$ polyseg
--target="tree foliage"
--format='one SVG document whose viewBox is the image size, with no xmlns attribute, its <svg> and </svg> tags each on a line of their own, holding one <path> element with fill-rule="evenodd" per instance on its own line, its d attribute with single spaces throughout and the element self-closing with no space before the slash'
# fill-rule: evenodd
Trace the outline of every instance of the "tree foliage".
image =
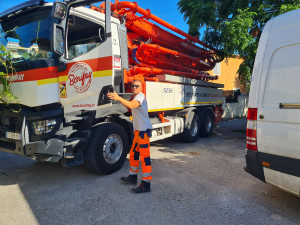
<svg viewBox="0 0 300 225">
<path fill-rule="evenodd" d="M 189 34 L 200 37 L 203 41 L 220 50 L 218 54 L 222 57 L 231 57 L 235 55 L 238 55 L 245 60 L 240 66 L 239 71 L 240 79 L 250 81 L 251 73 L 253 67 L 259 39 L 262 31 L 266 23 L 272 18 L 281 14 L 295 9 L 300 8 L 300 0 L 179 0 L 178 7 L 180 11 L 183 15 L 189 26 Z M 199 34 L 201 30 L 203 33 Z"/>
<path fill-rule="evenodd" d="M 5 45 L 3 45 L 0 41 L 0 81 L 2 85 L 2 88 L 0 88 L 0 102 L 4 103 L 8 105 L 12 100 L 16 100 L 17 98 L 12 92 L 10 86 L 10 82 L 8 78 L 9 75 L 14 75 L 15 71 L 12 65 L 12 57 L 11 52 L 6 49 Z"/>
</svg>

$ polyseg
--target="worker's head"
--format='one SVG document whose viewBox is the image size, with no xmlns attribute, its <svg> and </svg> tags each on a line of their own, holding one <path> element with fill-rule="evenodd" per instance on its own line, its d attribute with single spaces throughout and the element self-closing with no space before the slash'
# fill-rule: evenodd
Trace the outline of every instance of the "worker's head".
<svg viewBox="0 0 300 225">
<path fill-rule="evenodd" d="M 132 90 L 134 94 L 135 95 L 140 94 L 138 93 L 142 92 L 142 83 L 141 81 L 136 79 L 136 81 L 135 79 L 132 83 Z"/>
</svg>

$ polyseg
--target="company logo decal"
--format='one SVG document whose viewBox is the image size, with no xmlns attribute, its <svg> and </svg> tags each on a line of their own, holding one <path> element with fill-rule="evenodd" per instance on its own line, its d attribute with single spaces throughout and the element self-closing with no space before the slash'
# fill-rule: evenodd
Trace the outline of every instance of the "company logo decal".
<svg viewBox="0 0 300 225">
<path fill-rule="evenodd" d="M 88 90 L 91 84 L 93 71 L 92 70 L 88 64 L 81 62 L 73 65 L 69 71 L 68 77 L 69 81 L 69 85 L 74 87 L 74 90 L 79 93 L 82 93 Z"/>
<path fill-rule="evenodd" d="M 209 97 L 209 93 L 201 93 L 195 92 L 197 93 L 187 92 L 186 95 L 186 97 Z"/>
<path fill-rule="evenodd" d="M 7 76 L 7 80 L 11 82 L 16 81 L 23 81 L 24 79 L 24 74 L 14 74 L 16 75 L 11 75 Z"/>
<path fill-rule="evenodd" d="M 171 88 L 164 88 L 164 93 L 173 93 L 173 89 Z"/>
</svg>

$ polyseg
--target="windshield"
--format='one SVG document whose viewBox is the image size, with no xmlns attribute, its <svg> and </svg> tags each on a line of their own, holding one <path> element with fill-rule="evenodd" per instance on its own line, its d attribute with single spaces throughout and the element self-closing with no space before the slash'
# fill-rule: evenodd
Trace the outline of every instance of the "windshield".
<svg viewBox="0 0 300 225">
<path fill-rule="evenodd" d="M 51 17 L 51 7 L 40 7 L 12 17 L 0 22 L 0 44 L 5 45 L 7 50 L 12 53 L 12 60 L 13 66 L 16 71 L 22 71 L 39 68 L 55 66 L 54 55 L 51 50 L 51 35 L 52 25 L 57 20 Z"/>
</svg>

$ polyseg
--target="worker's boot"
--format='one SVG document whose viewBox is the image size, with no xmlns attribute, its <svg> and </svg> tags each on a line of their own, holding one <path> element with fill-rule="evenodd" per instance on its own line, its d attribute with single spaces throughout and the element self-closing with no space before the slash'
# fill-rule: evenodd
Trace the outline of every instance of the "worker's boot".
<svg viewBox="0 0 300 225">
<path fill-rule="evenodd" d="M 141 193 L 150 192 L 150 182 L 148 182 L 142 181 L 140 185 L 137 187 L 132 189 L 133 192 L 136 193 Z"/>
<path fill-rule="evenodd" d="M 121 181 L 126 184 L 137 184 L 137 175 L 130 175 L 126 177 L 121 177 Z"/>
</svg>

